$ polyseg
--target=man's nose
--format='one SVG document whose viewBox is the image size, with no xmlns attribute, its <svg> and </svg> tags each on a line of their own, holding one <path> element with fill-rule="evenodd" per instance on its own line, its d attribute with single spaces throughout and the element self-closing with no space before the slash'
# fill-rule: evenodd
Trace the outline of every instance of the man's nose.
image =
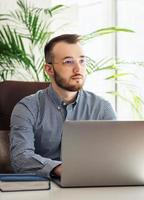
<svg viewBox="0 0 144 200">
<path fill-rule="evenodd" d="M 74 72 L 79 72 L 82 66 L 81 65 L 79 61 L 80 60 L 76 60 L 74 66 Z"/>
</svg>

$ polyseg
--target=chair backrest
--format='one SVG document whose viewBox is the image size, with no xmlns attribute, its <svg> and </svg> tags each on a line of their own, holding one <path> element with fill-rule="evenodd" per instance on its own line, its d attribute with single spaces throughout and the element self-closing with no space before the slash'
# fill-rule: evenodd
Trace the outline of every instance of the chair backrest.
<svg viewBox="0 0 144 200">
<path fill-rule="evenodd" d="M 0 173 L 7 173 L 12 171 L 12 170 L 10 166 L 9 147 L 9 137 L 10 121 L 11 113 L 16 103 L 24 97 L 28 95 L 32 94 L 41 89 L 48 87 L 49 83 L 43 82 L 33 82 L 13 81 L 3 81 L 5 82 L 0 82 Z"/>
</svg>

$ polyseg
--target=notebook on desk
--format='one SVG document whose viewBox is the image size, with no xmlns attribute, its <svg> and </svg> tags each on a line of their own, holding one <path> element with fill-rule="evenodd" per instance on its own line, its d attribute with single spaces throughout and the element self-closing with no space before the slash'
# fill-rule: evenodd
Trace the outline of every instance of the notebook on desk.
<svg viewBox="0 0 144 200">
<path fill-rule="evenodd" d="M 55 181 L 62 187 L 76 187 L 99 186 L 113 186 L 136 185 L 144 185 L 144 121 L 66 121 L 64 125 L 61 150 L 62 156 L 63 168 L 62 172 L 61 179 Z"/>
</svg>

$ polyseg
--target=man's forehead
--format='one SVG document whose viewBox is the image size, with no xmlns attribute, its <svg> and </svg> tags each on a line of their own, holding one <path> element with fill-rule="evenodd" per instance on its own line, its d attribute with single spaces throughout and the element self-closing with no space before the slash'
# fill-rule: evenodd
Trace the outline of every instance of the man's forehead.
<svg viewBox="0 0 144 200">
<path fill-rule="evenodd" d="M 72 56 L 76 54 L 77 56 L 77 54 L 80 55 L 84 55 L 84 52 L 82 47 L 80 43 L 79 42 L 75 43 L 69 43 L 65 42 L 61 41 L 63 42 L 59 42 L 56 44 L 55 45 L 53 48 L 53 51 L 52 51 L 54 55 L 61 56 Z"/>
</svg>

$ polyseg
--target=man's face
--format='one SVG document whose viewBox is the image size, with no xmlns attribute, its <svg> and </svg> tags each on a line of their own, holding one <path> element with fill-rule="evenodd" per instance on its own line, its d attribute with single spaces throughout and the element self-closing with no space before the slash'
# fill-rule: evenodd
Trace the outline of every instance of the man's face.
<svg viewBox="0 0 144 200">
<path fill-rule="evenodd" d="M 59 42 L 59 43 L 55 45 L 53 49 L 53 53 L 54 57 L 52 66 L 53 68 L 52 82 L 53 81 L 54 81 L 56 85 L 65 90 L 70 91 L 76 91 L 80 90 L 83 86 L 85 80 L 86 74 L 86 62 L 85 58 L 84 53 L 79 43 L 73 44 L 69 44 L 65 42 Z"/>
</svg>

